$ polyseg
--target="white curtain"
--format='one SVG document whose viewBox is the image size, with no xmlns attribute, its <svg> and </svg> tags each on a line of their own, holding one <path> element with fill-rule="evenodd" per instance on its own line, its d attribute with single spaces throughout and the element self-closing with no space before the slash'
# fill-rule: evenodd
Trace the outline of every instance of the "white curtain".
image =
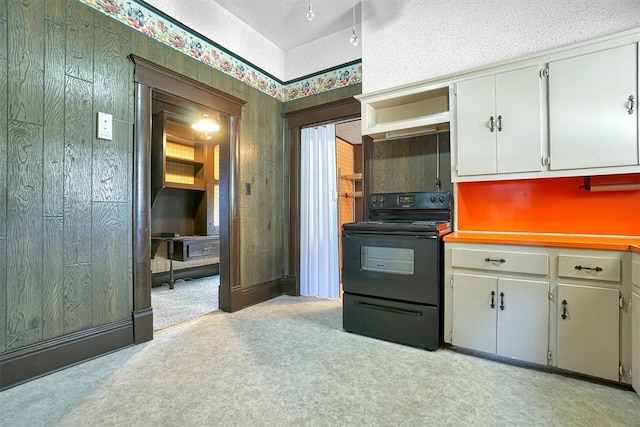
<svg viewBox="0 0 640 427">
<path fill-rule="evenodd" d="M 301 134 L 301 181 L 300 280 L 300 295 L 336 299 L 340 298 L 338 250 L 338 226 L 336 160 L 335 125 L 331 124 L 310 128 L 303 128 Z"/>
</svg>

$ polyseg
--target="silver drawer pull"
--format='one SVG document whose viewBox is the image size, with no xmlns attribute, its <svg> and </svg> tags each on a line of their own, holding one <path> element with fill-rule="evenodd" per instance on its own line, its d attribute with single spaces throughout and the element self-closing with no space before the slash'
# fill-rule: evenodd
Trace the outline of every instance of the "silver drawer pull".
<svg viewBox="0 0 640 427">
<path fill-rule="evenodd" d="M 498 259 L 495 259 L 489 258 L 488 257 L 483 260 L 486 262 L 501 263 L 505 263 L 506 261 L 506 260 L 502 258 Z"/>
<path fill-rule="evenodd" d="M 584 267 L 580 265 L 578 265 L 574 267 L 576 270 L 582 271 L 580 270 L 585 270 L 599 272 L 603 271 L 603 268 L 597 266 L 593 268 L 591 267 Z"/>
<path fill-rule="evenodd" d="M 208 251 L 212 248 L 208 247 L 205 247 L 204 246 L 203 251 Z"/>
</svg>

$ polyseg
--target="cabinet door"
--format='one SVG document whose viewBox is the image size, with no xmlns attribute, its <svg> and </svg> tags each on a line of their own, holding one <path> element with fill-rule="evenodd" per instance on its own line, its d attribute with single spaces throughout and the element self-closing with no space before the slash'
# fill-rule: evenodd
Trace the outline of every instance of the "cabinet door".
<svg viewBox="0 0 640 427">
<path fill-rule="evenodd" d="M 453 274 L 453 309 L 452 344 L 458 346 L 490 353 L 496 353 L 496 320 L 497 296 L 497 278 L 489 276 Z"/>
<path fill-rule="evenodd" d="M 497 173 L 504 173 L 540 171 L 542 167 L 541 82 L 538 65 L 496 75 L 496 91 Z"/>
<path fill-rule="evenodd" d="M 549 300 L 548 296 L 549 282 L 498 278 L 497 354 L 518 359 L 547 365 L 548 339 Z"/>
<path fill-rule="evenodd" d="M 637 118 L 637 51 L 636 43 L 612 49 L 549 63 L 549 121 L 550 143 L 550 168 L 554 170 L 631 165 L 638 165 Z M 629 115 L 630 96 L 634 97 L 634 110 Z"/>
<path fill-rule="evenodd" d="M 465 81 L 457 83 L 457 174 L 461 176 L 470 175 L 495 174 L 497 171 L 495 113 L 495 78 L 494 75 Z M 490 122 L 492 116 L 494 123 L 493 131 L 491 131 Z"/>
<path fill-rule="evenodd" d="M 632 295 L 632 324 L 631 328 L 632 334 L 632 385 L 636 393 L 640 394 L 640 294 L 633 292 Z"/>
<path fill-rule="evenodd" d="M 558 284 L 558 312 L 557 359 L 558 367 L 564 369 L 614 381 L 619 381 L 618 369 L 619 365 L 619 291 L 615 289 L 562 284 Z"/>
</svg>

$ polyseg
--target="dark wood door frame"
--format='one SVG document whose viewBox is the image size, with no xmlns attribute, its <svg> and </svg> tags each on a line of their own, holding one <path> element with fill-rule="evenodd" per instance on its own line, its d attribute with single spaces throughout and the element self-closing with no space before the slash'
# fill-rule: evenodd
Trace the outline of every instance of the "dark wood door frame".
<svg viewBox="0 0 640 427">
<path fill-rule="evenodd" d="M 152 92 L 158 90 L 193 102 L 229 115 L 228 135 L 224 135 L 225 143 L 221 144 L 220 153 L 220 308 L 226 311 L 231 311 L 232 303 L 231 287 L 239 283 L 239 243 L 238 214 L 236 191 L 239 187 L 238 160 L 239 122 L 244 101 L 148 61 L 132 54 L 130 58 L 134 64 L 135 96 L 133 166 L 133 308 L 134 342 L 139 343 L 153 339 L 153 317 L 151 303 L 151 265 L 150 261 L 151 241 L 150 213 L 151 209 L 151 138 Z"/>
<path fill-rule="evenodd" d="M 304 109 L 285 114 L 290 156 L 289 185 L 289 244 L 286 294 L 299 296 L 300 292 L 300 162 L 300 142 L 301 128 L 317 124 L 326 123 L 359 118 L 361 114 L 360 103 L 353 98 L 346 99 Z M 363 137 L 363 198 L 366 193 L 370 175 L 370 166 L 369 155 L 371 138 Z"/>
</svg>

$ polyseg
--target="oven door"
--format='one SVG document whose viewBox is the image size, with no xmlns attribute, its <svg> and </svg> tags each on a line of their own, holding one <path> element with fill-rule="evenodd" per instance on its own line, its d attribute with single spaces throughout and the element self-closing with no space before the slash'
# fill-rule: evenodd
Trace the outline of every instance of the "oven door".
<svg viewBox="0 0 640 427">
<path fill-rule="evenodd" d="M 434 235 L 422 235 L 390 232 L 381 234 L 348 230 L 342 232 L 343 260 L 343 291 L 349 293 L 440 306 L 442 275 L 441 261 L 442 257 L 442 240 Z"/>
</svg>

